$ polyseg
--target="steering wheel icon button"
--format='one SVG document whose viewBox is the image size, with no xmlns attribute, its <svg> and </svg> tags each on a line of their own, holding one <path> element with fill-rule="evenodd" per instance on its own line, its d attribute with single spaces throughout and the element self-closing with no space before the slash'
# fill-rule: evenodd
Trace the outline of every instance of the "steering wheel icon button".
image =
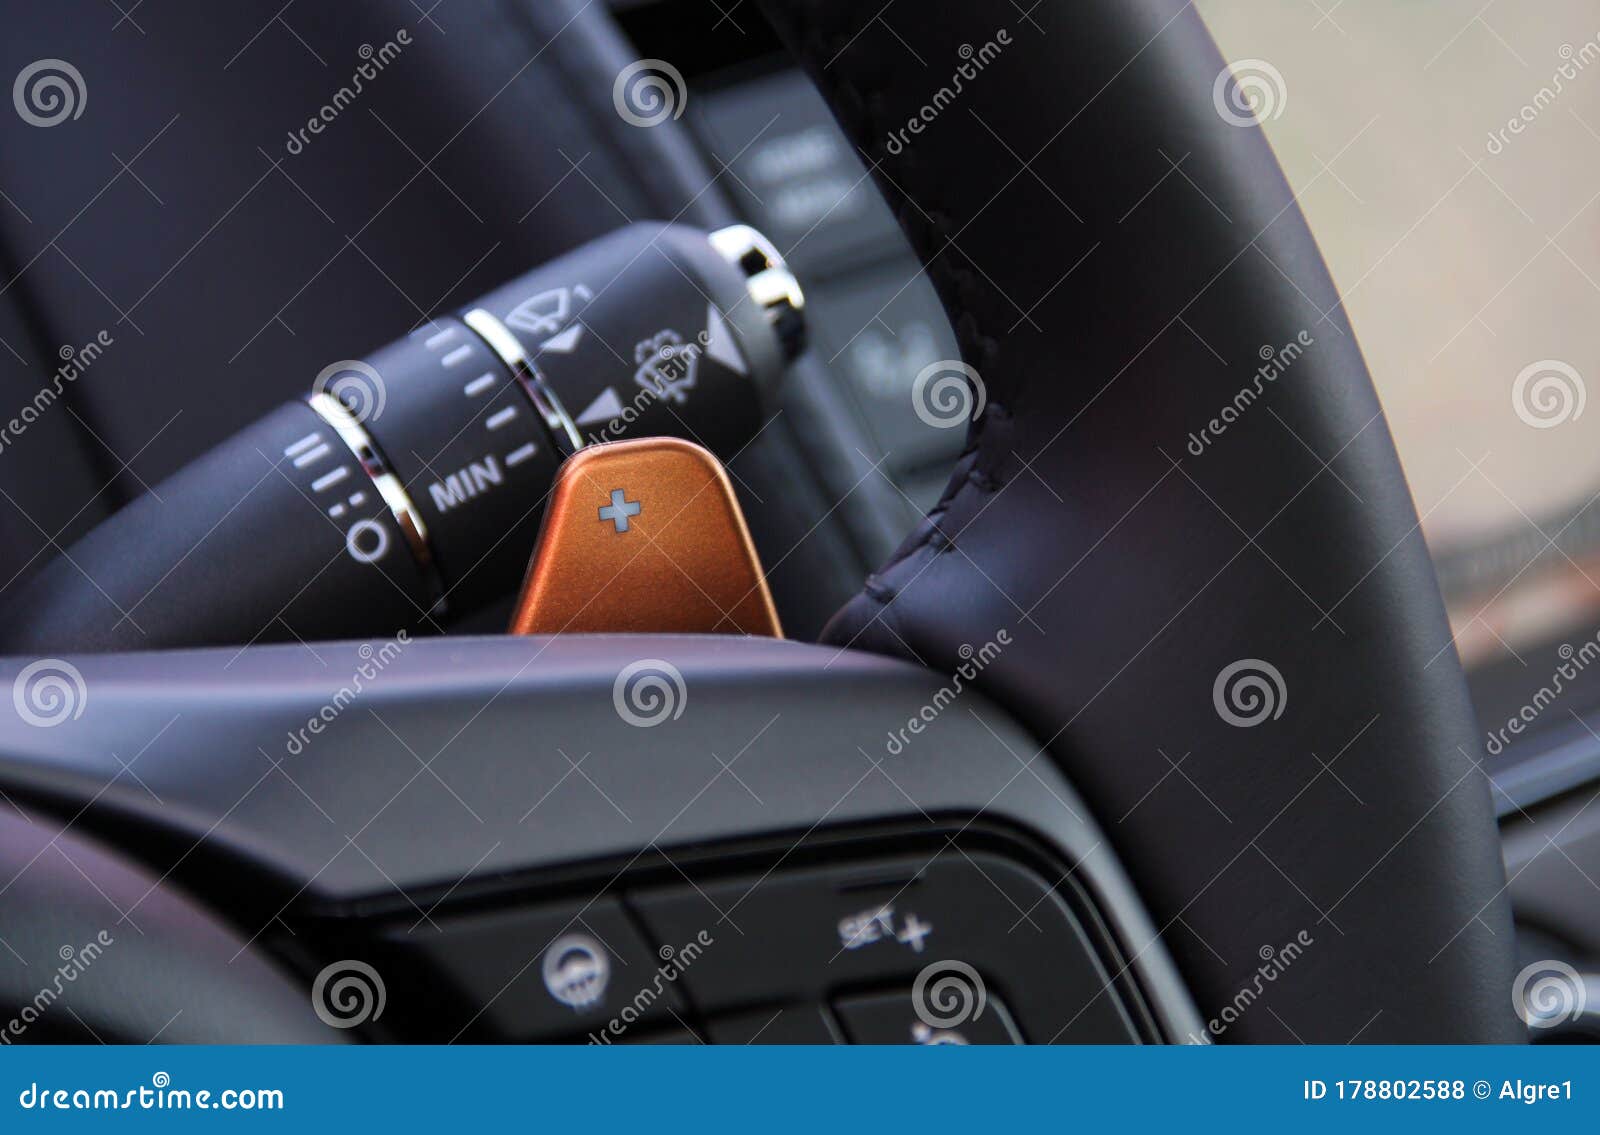
<svg viewBox="0 0 1600 1135">
<path fill-rule="evenodd" d="M 456 992 L 453 997 L 433 997 L 435 1007 L 453 1006 L 430 1035 L 442 1042 L 456 1036 L 466 1044 L 500 1041 L 543 1042 L 597 1038 L 603 1043 L 637 1039 L 675 1024 L 674 1015 L 688 1011 L 680 983 L 663 979 L 658 990 L 655 981 L 666 956 L 638 930 L 617 897 L 607 895 L 588 901 L 541 903 L 529 908 L 436 916 L 437 928 L 421 927 L 412 933 L 403 922 L 387 933 L 384 966 L 407 975 L 420 991 L 435 981 Z M 570 781 L 528 820 L 531 824 L 557 808 L 574 781 Z M 648 1003 L 636 999 L 641 989 L 649 989 Z"/>
</svg>

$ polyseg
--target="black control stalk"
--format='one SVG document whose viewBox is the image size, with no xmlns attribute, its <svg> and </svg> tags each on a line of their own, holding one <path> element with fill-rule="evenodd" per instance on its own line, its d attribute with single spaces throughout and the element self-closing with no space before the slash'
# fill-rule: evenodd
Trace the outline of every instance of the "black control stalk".
<svg viewBox="0 0 1600 1135">
<path fill-rule="evenodd" d="M 526 567 L 555 470 L 563 458 L 588 443 L 675 435 L 730 457 L 761 428 L 761 397 L 801 345 L 803 298 L 776 250 L 742 225 L 709 234 L 679 226 L 636 223 L 523 275 L 452 316 L 438 318 L 366 358 L 334 364 L 318 375 L 308 398 L 278 408 L 130 503 L 48 565 L 0 610 L 0 652 L 106 651 L 389 635 L 402 628 L 428 630 L 512 594 Z"/>
</svg>

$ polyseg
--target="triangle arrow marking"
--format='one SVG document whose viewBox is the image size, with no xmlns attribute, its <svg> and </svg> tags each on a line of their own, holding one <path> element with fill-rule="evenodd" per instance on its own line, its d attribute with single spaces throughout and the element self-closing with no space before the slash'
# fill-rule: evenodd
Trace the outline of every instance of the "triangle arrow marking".
<svg viewBox="0 0 1600 1135">
<path fill-rule="evenodd" d="M 614 387 L 607 387 L 582 411 L 575 421 L 579 427 L 614 419 L 623 413 L 623 406 Z"/>
<path fill-rule="evenodd" d="M 547 339 L 540 344 L 540 350 L 561 353 L 569 353 L 574 350 L 581 338 L 584 330 L 584 324 L 575 322 L 559 333 Z"/>
<path fill-rule="evenodd" d="M 721 314 L 714 305 L 708 305 L 707 320 L 707 338 L 706 351 L 707 355 L 729 369 L 740 375 L 747 374 L 747 367 L 729 328 Z"/>
</svg>

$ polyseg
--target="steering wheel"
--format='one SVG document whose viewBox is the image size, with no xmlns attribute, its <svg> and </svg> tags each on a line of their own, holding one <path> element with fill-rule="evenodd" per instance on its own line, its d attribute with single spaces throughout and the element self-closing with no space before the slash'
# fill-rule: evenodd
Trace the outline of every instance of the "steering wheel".
<svg viewBox="0 0 1600 1135">
<path fill-rule="evenodd" d="M 617 925 L 655 927 L 652 896 L 690 878 L 712 904 L 709 937 L 760 901 L 722 903 L 705 878 L 782 872 L 914 835 L 931 857 L 1003 828 L 1098 950 L 1099 985 L 1123 997 L 1141 1040 L 1513 1042 L 1524 1035 L 1510 1003 L 1513 931 L 1475 723 L 1417 518 L 1355 337 L 1290 189 L 1199 15 L 1181 0 L 1090 0 L 1004 7 L 931 0 L 893 28 L 846 0 L 762 0 L 893 204 L 957 331 L 965 364 L 924 384 L 931 412 L 971 412 L 970 440 L 939 503 L 829 626 L 823 646 L 708 637 L 418 640 L 375 675 L 348 712 L 338 690 L 364 658 L 353 644 L 323 651 L 320 665 L 294 647 L 75 659 L 93 698 L 82 718 L 8 738 L 3 780 L 45 833 L 64 820 L 144 862 L 106 866 L 183 905 L 153 928 L 176 959 L 204 955 L 208 997 L 231 996 L 242 1011 L 177 1019 L 165 1039 L 251 1034 L 249 1019 L 272 1020 L 274 1035 L 338 1040 L 290 990 L 340 958 L 396 958 L 394 938 L 461 909 L 473 932 L 441 936 L 422 952 L 478 999 L 463 1009 L 392 977 L 377 1035 L 469 1035 L 498 1021 L 505 987 L 471 987 L 488 926 L 535 902 L 565 904 L 585 926 L 619 890 L 635 911 Z M 337 756 L 281 758 L 282 738 L 336 704 Z M 622 675 L 642 662 L 667 663 L 657 702 L 629 708 Z M 61 843 L 20 837 L 2 842 L 7 878 Z M 598 793 L 529 813 L 527 804 L 582 779 Z M 6 924 L 35 916 L 46 893 L 18 887 Z M 154 737 L 132 785 L 113 757 Z M 227 944 L 250 963 L 234 983 L 214 961 Z M 1014 1009 L 1044 990 L 1000 975 Z M 137 1025 L 159 1025 L 177 1006 L 160 999 Z"/>
<path fill-rule="evenodd" d="M 1245 1035 L 1268 1040 L 1507 1041 L 1520 1035 L 1509 1004 L 1511 930 L 1481 748 L 1418 522 L 1357 343 L 1304 220 L 1260 130 L 1240 114 L 1224 63 L 1195 10 L 1175 0 L 1039 6 L 986 68 L 906 146 L 892 145 L 941 88 L 938 66 L 992 41 L 994 15 L 955 2 L 926 5 L 908 49 L 843 3 L 776 4 L 778 18 L 879 175 L 950 313 L 988 399 L 943 501 L 831 628 L 836 642 L 914 657 L 940 671 L 958 664 L 960 647 L 1012 626 L 1018 642 L 984 672 L 984 684 L 1057 758 L 1094 805 L 1202 1003 L 1226 1004 L 1259 947 L 1311 930 L 1316 976 Z M 1308 344 L 1270 385 L 1250 379 L 1248 363 Z"/>
</svg>

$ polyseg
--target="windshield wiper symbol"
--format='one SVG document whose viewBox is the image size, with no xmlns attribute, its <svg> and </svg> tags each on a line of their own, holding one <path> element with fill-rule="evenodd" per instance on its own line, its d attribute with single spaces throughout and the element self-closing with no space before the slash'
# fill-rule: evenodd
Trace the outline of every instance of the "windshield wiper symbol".
<svg viewBox="0 0 1600 1135">
<path fill-rule="evenodd" d="M 511 327 L 533 335 L 548 336 L 561 331 L 574 316 L 579 305 L 593 299 L 592 291 L 582 283 L 569 287 L 557 287 L 537 294 L 519 303 L 507 316 L 505 322 Z"/>
</svg>

